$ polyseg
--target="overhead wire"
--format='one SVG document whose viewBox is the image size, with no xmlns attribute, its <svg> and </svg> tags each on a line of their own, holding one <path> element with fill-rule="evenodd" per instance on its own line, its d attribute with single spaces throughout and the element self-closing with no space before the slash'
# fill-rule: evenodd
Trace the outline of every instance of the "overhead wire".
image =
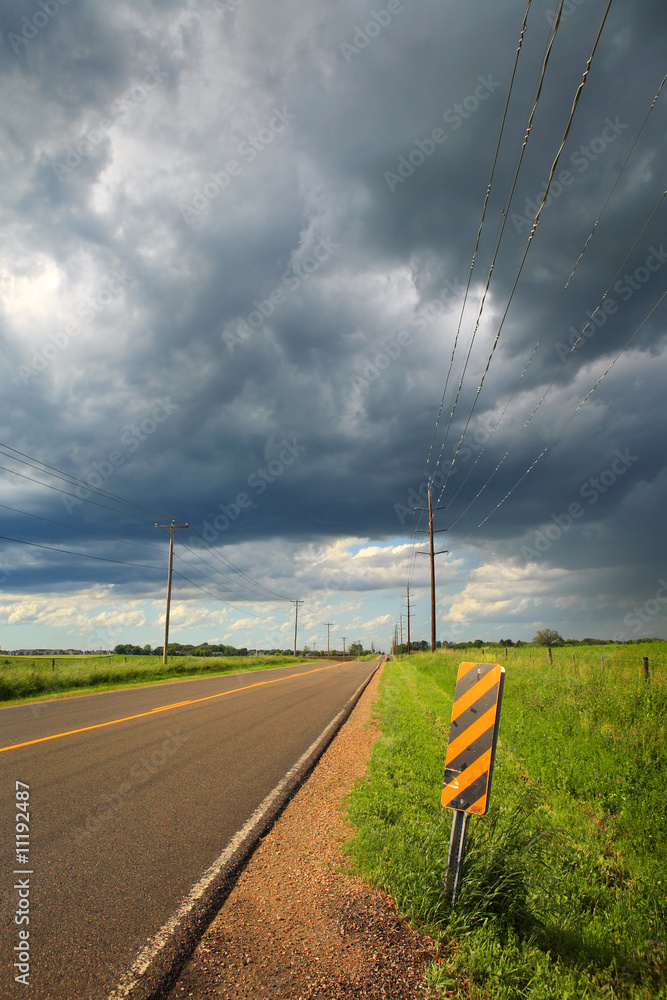
<svg viewBox="0 0 667 1000">
<path fill-rule="evenodd" d="M 543 339 L 546 334 L 584 256 L 630 159 L 667 80 L 667 74 L 662 80 L 657 91 L 626 155 L 613 183 L 576 260 L 529 357 L 516 383 L 488 437 L 453 497 L 449 500 L 449 506 L 453 504 L 470 477 L 485 451 L 488 444 L 503 419 L 512 400 L 516 394 L 523 379 Z M 584 329 L 588 327 L 600 306 L 598 306 Z"/>
<path fill-rule="evenodd" d="M 24 453 L 3 442 L 0 442 L 0 454 L 4 454 L 9 457 L 41 472 L 47 470 L 46 474 L 66 482 L 70 485 L 76 485 L 107 499 L 112 499 L 125 505 L 134 507 L 154 516 L 167 517 L 164 513 L 137 503 L 95 486 L 71 474 L 65 472 Z M 15 454 L 6 454 L 11 451 Z M 16 459 L 15 455 L 21 456 Z"/>
<path fill-rule="evenodd" d="M 165 519 L 169 516 L 158 510 L 127 500 L 119 495 L 95 486 L 4 443 L 0 443 L 0 454 L 4 453 L 9 458 L 36 471 L 60 480 L 69 486 L 79 486 L 99 497 L 142 510 L 148 514 Z M 0 469 L 22 479 L 72 498 L 81 503 L 91 504 L 121 516 L 146 523 L 148 517 L 116 508 L 89 497 L 81 497 L 51 483 L 45 482 L 12 468 L 0 466 Z M 288 600 L 284 596 L 278 594 L 252 578 L 229 560 L 214 551 L 202 537 L 198 535 L 204 545 L 210 549 L 222 563 L 226 564 L 253 585 L 253 591 L 262 599 Z M 81 531 L 87 530 L 4 505 L 0 505 L 24 515 L 38 518 L 66 528 Z M 119 539 L 112 539 L 156 551 L 160 551 L 151 547 Z M 111 537 L 101 533 L 87 532 L 105 538 Z M 202 558 L 200 553 L 190 549 L 197 557 Z M 240 584 L 245 589 L 252 592 L 246 584 Z M 219 571 L 222 576 L 232 577 Z M 121 562 L 118 560 L 105 560 L 113 562 Z M 102 562 L 104 557 L 98 557 Z"/>
<path fill-rule="evenodd" d="M 104 539 L 141 548 L 161 554 L 161 550 L 153 546 L 149 546 L 130 540 L 108 535 L 77 526 L 68 524 L 17 508 L 4 504 L 0 504 L 0 508 L 21 514 L 23 516 L 34 518 L 54 525 L 66 528 L 69 531 L 76 531 Z"/>
<path fill-rule="evenodd" d="M 450 377 L 472 279 L 485 221 L 487 208 L 492 188 L 514 83 L 519 59 L 522 48 L 527 26 L 527 20 L 532 0 L 528 0 L 524 15 L 516 52 L 509 86 L 504 108 L 489 179 L 484 200 L 474 248 L 466 284 L 451 356 L 444 388 L 426 461 L 426 468 L 428 468 L 445 400 Z"/>
<path fill-rule="evenodd" d="M 222 576 L 234 582 L 232 577 L 222 573 L 213 566 L 198 553 L 185 543 L 181 537 L 180 541 L 183 547 L 197 556 L 207 565 Z M 184 558 L 183 555 L 175 551 L 175 555 L 180 558 L 190 567 L 200 574 L 218 585 L 221 585 L 201 569 L 195 566 Z M 242 587 L 252 594 L 260 594 L 255 588 L 251 588 L 246 585 L 239 583 L 238 585 Z M 240 600 L 248 600 L 241 595 L 238 595 Z M 259 595 L 262 599 L 266 600 L 265 595 Z M 277 601 L 277 598 L 272 599 Z"/>
<path fill-rule="evenodd" d="M 192 529 L 194 534 L 201 540 L 215 558 L 227 565 L 254 585 L 258 587 L 269 595 L 279 600 L 288 601 L 289 598 L 260 583 L 243 571 L 230 560 L 220 552 L 212 547 L 196 529 Z"/>
<path fill-rule="evenodd" d="M 502 221 L 497 237 L 483 292 L 481 297 L 477 315 L 451 410 L 435 468 L 439 467 L 454 418 L 473 348 L 479 328 L 502 240 L 509 215 L 509 211 L 516 187 L 528 142 L 541 96 L 551 54 L 560 23 L 564 0 L 562 0 L 553 23 L 551 33 L 545 53 L 533 103 L 529 116 L 521 149 L 515 167 L 511 185 L 505 204 L 505 208 L 501 211 Z M 478 387 L 478 394 L 482 390 Z"/>
<path fill-rule="evenodd" d="M 16 543 L 48 550 L 58 553 L 72 555 L 93 560 L 145 569 L 163 571 L 163 567 L 132 563 L 124 560 L 113 559 L 109 557 L 96 556 L 89 553 L 84 553 L 31 541 L 0 535 L 0 540 L 8 541 Z"/>
<path fill-rule="evenodd" d="M 177 570 L 173 570 L 173 574 L 179 577 L 196 588 L 206 593 L 214 599 L 240 612 L 241 614 L 246 615 L 266 621 L 274 621 L 278 624 L 288 621 L 287 619 L 275 621 L 275 619 L 262 616 L 243 608 L 239 608 L 219 596 L 214 594 L 206 588 L 196 583 Z"/>
<path fill-rule="evenodd" d="M 487 515 L 462 541 L 466 540 L 492 516 L 506 501 L 537 464 L 546 453 L 605 378 L 609 372 L 634 340 L 641 330 L 658 308 L 667 295 L 667 290 L 661 296 L 645 318 L 595 383 L 573 412 L 514 485 Z"/>
<path fill-rule="evenodd" d="M 492 188 L 520 56 L 526 32 L 531 0 L 529 0 L 524 14 L 509 87 L 494 155 L 493 163 L 484 201 L 474 249 L 447 375 L 423 476 L 422 482 L 426 475 L 446 396 L 468 296 L 481 239 L 489 199 Z M 536 87 L 532 108 L 525 131 L 524 139 L 514 171 L 514 177 L 506 203 L 506 209 L 496 247 L 495 259 L 520 169 L 536 109 L 538 105 L 550 52 L 560 23 L 564 0 L 561 0 L 543 58 L 542 69 Z M 458 398 L 474 339 L 474 332 L 468 348 L 467 358 L 460 378 L 458 391 L 449 418 L 435 468 L 439 466 L 454 415 Z M 408 556 L 407 581 L 412 578 L 416 561 L 416 537 L 423 519 L 421 513 L 413 533 L 411 551 Z M 487 288 L 493 269 L 492 263 L 487 282 Z"/>
<path fill-rule="evenodd" d="M 426 476 L 444 405 L 461 328 L 485 221 L 487 208 L 493 184 L 515 80 L 519 59 L 522 49 L 527 27 L 527 22 L 532 0 L 528 0 L 523 18 L 515 55 L 514 62 L 501 122 L 489 179 L 484 200 L 474 248 L 461 307 L 457 329 L 440 404 L 422 478 L 422 484 Z M 407 579 L 411 577 L 414 567 L 416 553 L 412 550 L 408 556 Z M 413 536 L 418 530 L 423 518 L 420 514 Z M 413 537 L 412 549 L 416 543 Z"/>
<path fill-rule="evenodd" d="M 515 278 L 478 387 L 454 455 L 438 497 L 438 502 L 442 497 L 446 488 L 482 390 L 493 357 L 529 252 L 532 245 L 558 164 L 567 140 L 583 89 L 587 81 L 590 70 L 613 0 L 608 0 L 607 5 L 581 80 L 577 89 L 559 147 L 551 166 L 549 176 Z M 484 300 L 495 261 L 495 254 L 480 309 L 477 324 L 481 318 Z M 501 234 L 507 219 L 506 213 Z M 530 126 L 532 128 L 532 114 Z M 554 32 L 552 39 L 556 37 Z"/>
<path fill-rule="evenodd" d="M 461 520 L 490 484 L 492 480 L 516 445 L 530 422 L 561 374 L 575 350 L 584 338 L 596 315 L 602 308 L 604 302 L 622 270 L 648 227 L 655 216 L 667 195 L 667 190 L 661 196 L 624 259 L 609 283 L 588 321 L 582 328 L 575 342 L 571 345 L 570 350 L 562 362 L 559 368 L 509 447 L 483 485 L 459 516 L 449 527 L 454 527 Z M 452 501 L 458 494 L 458 490 Z"/>
</svg>

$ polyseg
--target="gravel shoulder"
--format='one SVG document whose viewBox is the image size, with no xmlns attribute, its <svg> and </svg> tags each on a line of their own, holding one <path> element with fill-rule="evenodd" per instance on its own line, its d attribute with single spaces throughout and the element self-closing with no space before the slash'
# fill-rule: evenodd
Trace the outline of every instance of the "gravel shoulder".
<svg viewBox="0 0 667 1000">
<path fill-rule="evenodd" d="M 428 996 L 422 972 L 436 952 L 433 940 L 414 933 L 400 917 L 393 899 L 351 875 L 341 847 L 353 832 L 344 815 L 344 799 L 358 778 L 363 777 L 379 728 L 373 713 L 381 674 L 379 670 L 311 775 L 254 852 L 219 914 L 213 921 L 171 991 L 168 1000 L 216 998 L 223 1000 L 304 1000 L 349 998 L 404 1000 Z"/>
</svg>

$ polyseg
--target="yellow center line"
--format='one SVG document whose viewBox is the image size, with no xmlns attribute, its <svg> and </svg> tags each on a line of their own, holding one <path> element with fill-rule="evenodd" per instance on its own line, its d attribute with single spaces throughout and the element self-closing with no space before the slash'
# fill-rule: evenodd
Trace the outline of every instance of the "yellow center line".
<svg viewBox="0 0 667 1000">
<path fill-rule="evenodd" d="M 167 706 L 155 708 L 135 715 L 101 723 L 28 741 L 18 744 L 4 747 L 0 747 L 0 753 L 68 736 L 150 716 L 158 712 L 169 710 L 186 705 L 191 705 L 226 696 L 241 691 L 245 691 L 259 686 L 263 686 L 330 669 L 347 661 L 343 661 L 324 667 L 269 680 L 258 682 L 245 686 L 208 696 Z"/>
</svg>

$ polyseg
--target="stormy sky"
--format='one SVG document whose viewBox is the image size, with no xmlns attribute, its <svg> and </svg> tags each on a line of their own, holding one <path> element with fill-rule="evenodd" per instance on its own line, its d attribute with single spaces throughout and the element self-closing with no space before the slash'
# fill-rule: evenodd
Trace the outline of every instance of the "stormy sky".
<svg viewBox="0 0 667 1000">
<path fill-rule="evenodd" d="M 358 640 L 387 649 L 410 583 L 413 638 L 429 637 L 428 560 L 423 558 L 426 484 L 431 480 L 438 538 L 438 637 L 530 639 L 544 625 L 573 638 L 667 636 L 667 471 L 665 166 L 667 17 L 662 0 L 532 0 L 453 0 L 283 0 L 141 0 L 113 5 L 89 0 L 8 0 L 0 10 L 0 348 L 2 355 L 0 490 L 0 647 L 111 647 L 118 642 L 162 642 L 169 531 L 156 525 L 190 524 L 176 530 L 171 639 L 286 648 L 293 642 L 294 599 L 301 599 L 299 645 L 331 646 Z"/>
</svg>

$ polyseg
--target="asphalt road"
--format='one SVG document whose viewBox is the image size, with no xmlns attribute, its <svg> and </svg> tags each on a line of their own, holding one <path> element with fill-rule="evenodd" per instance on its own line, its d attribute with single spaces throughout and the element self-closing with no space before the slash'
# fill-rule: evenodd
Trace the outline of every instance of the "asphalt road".
<svg viewBox="0 0 667 1000">
<path fill-rule="evenodd" d="M 375 664 L 351 662 L 324 666 L 322 662 L 237 675 L 200 679 L 0 709 L 0 749 L 0 779 L 2 883 L 0 887 L 1 997 L 35 1000 L 107 1000 L 141 949 L 171 917 L 192 888 L 269 793 L 333 719 L 372 670 Z M 16 860 L 16 783 L 29 785 L 30 851 L 26 863 Z M 24 970 L 13 963 L 27 957 L 23 931 L 29 931 L 29 987 L 13 979 Z M 16 912 L 29 915 L 29 923 L 16 923 Z"/>
</svg>

